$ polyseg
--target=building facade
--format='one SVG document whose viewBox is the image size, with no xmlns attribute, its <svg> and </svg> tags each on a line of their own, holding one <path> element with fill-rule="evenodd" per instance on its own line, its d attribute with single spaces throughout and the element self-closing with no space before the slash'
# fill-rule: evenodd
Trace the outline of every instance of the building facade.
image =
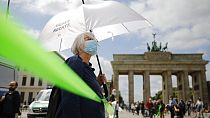
<svg viewBox="0 0 210 118">
<path fill-rule="evenodd" d="M 28 105 L 29 104 L 32 102 L 40 90 L 48 87 L 48 83 L 46 81 L 42 81 L 38 76 L 35 76 L 31 74 L 24 69 L 22 69 L 18 67 L 14 64 L 13 64 L 4 58 L 0 56 L 0 87 L 8 87 L 9 82 L 14 80 L 18 82 L 18 86 L 17 90 L 18 90 L 21 96 L 21 103 L 24 104 Z"/>
<path fill-rule="evenodd" d="M 40 77 L 36 76 L 35 76 L 32 74 L 31 74 L 25 70 L 23 69 L 19 69 L 18 76 L 18 84 L 19 82 L 18 90 L 20 94 L 21 98 L 21 103 L 27 105 L 28 105 L 33 101 L 40 90 L 45 89 L 49 86 L 50 86 L 47 82 L 42 80 Z"/>
<path fill-rule="evenodd" d="M 15 65 L 10 62 L 1 56 L 0 57 L 0 87 L 8 87 L 9 82 L 13 80 L 17 80 L 18 74 L 18 72 Z"/>
</svg>

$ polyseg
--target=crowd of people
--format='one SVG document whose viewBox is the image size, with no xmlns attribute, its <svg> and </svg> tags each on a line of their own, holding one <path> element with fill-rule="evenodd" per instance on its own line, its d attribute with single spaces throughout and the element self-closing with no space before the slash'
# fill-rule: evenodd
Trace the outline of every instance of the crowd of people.
<svg viewBox="0 0 210 118">
<path fill-rule="evenodd" d="M 161 118 L 165 118 L 166 114 L 170 114 L 170 117 L 173 118 L 184 118 L 184 116 L 189 116 L 199 118 L 204 118 L 204 117 L 203 113 L 205 109 L 209 109 L 210 104 L 204 104 L 200 97 L 198 99 L 196 102 L 191 101 L 193 100 L 183 101 L 181 98 L 178 102 L 178 100 L 176 97 L 170 96 L 169 101 L 168 103 L 162 103 L 164 102 L 160 99 L 158 99 L 156 100 L 151 97 L 144 103 L 144 101 L 140 102 L 136 102 L 129 105 L 125 105 L 125 109 L 130 112 L 134 115 L 141 115 L 145 117 L 156 118 L 154 117 Z"/>
</svg>

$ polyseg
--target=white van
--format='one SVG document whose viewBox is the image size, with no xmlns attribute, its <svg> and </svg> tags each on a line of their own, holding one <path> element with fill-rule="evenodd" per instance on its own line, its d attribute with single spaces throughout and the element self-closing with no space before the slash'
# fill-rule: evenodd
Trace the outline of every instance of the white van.
<svg viewBox="0 0 210 118">
<path fill-rule="evenodd" d="M 52 89 L 43 89 L 45 90 L 41 90 L 38 94 L 35 99 L 36 100 L 32 102 L 29 106 L 29 110 L 27 114 L 27 117 L 30 118 L 38 118 L 36 117 L 42 118 L 46 117 L 47 112 L 48 108 L 49 100 Z"/>
</svg>

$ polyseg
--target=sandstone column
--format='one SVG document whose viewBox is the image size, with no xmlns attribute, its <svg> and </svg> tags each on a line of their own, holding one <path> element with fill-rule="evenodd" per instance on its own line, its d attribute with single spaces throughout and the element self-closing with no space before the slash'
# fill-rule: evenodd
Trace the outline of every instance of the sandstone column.
<svg viewBox="0 0 210 118">
<path fill-rule="evenodd" d="M 188 71 L 184 71 L 183 74 L 183 81 L 182 82 L 183 88 L 182 93 L 183 91 L 183 98 L 182 98 L 184 101 L 189 100 L 190 96 L 189 84 Z"/>
<path fill-rule="evenodd" d="M 201 83 L 202 85 L 201 78 L 201 73 L 199 72 L 193 72 L 192 75 L 192 79 L 193 83 L 192 81 L 193 89 L 193 94 L 194 92 L 193 98 L 195 103 L 199 96 L 200 98 L 201 96 L 201 100 L 202 99 L 201 95 L 202 97 Z"/>
<path fill-rule="evenodd" d="M 133 73 L 134 75 L 133 71 L 129 71 L 128 76 L 128 86 L 129 92 L 128 90 L 129 94 L 129 104 L 134 103 L 134 77 Z"/>
<path fill-rule="evenodd" d="M 201 84 L 202 89 L 202 93 L 203 93 L 202 99 L 204 103 L 208 103 L 208 92 L 207 87 L 206 74 L 205 70 L 201 70 L 201 76 L 202 86 Z"/>
<path fill-rule="evenodd" d="M 189 100 L 189 95 L 190 97 L 189 92 L 189 82 L 188 75 L 188 71 L 180 71 L 182 72 L 178 72 L 177 75 L 177 85 L 178 93 L 178 97 L 179 101 L 181 99 L 185 100 L 183 101 Z"/>
<path fill-rule="evenodd" d="M 150 80 L 149 71 L 144 71 L 143 76 L 143 98 L 144 102 L 146 102 L 150 96 L 151 95 L 150 90 Z"/>
<path fill-rule="evenodd" d="M 201 72 L 196 73 L 198 74 L 198 86 L 199 96 L 197 97 L 201 97 L 202 101 L 203 100 L 203 96 L 202 85 L 202 80 L 203 78 L 201 76 Z"/>
<path fill-rule="evenodd" d="M 116 89 L 117 93 L 117 98 L 119 101 L 119 72 L 117 70 L 113 70 L 115 71 L 112 73 L 114 73 L 113 78 L 113 89 Z"/>
<path fill-rule="evenodd" d="M 172 95 L 173 95 L 172 92 L 172 84 L 171 71 L 166 71 L 162 73 L 163 79 L 163 102 L 166 104 L 168 104 L 169 100 L 169 96 Z"/>
<path fill-rule="evenodd" d="M 193 98 L 194 103 L 196 101 L 198 97 L 195 96 L 199 96 L 198 87 L 198 83 L 197 76 L 196 72 L 192 72 L 194 73 L 191 73 L 192 79 L 192 84 Z"/>
</svg>

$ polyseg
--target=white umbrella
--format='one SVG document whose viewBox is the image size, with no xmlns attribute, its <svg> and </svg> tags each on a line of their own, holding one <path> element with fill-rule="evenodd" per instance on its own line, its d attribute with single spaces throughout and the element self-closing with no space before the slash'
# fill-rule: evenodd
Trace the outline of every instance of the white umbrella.
<svg viewBox="0 0 210 118">
<path fill-rule="evenodd" d="M 51 19 L 49 21 L 46 25 L 41 33 L 40 38 L 44 45 L 48 50 L 55 51 L 61 51 L 70 48 L 74 40 L 75 36 L 83 32 L 92 30 L 98 41 L 100 41 L 104 39 L 132 31 L 133 31 L 144 28 L 150 26 L 150 24 L 146 19 L 136 12 L 128 7 L 118 2 L 114 1 L 102 1 L 92 4 L 83 4 L 77 8 L 73 10 L 66 11 L 58 14 Z"/>
<path fill-rule="evenodd" d="M 103 1 L 97 2 L 93 4 L 84 4 L 83 0 L 83 4 L 77 8 L 73 10 L 66 11 L 58 14 L 51 19 L 50 20 L 46 25 L 41 33 L 40 38 L 44 45 L 48 50 L 55 51 L 60 51 L 71 48 L 72 45 L 74 40 L 77 35 L 83 32 L 89 31 L 93 31 L 93 32 L 96 37 L 98 41 L 111 37 L 132 31 L 150 26 L 150 23 L 143 17 L 139 14 L 137 13 L 133 10 L 118 2 L 112 1 Z M 99 61 L 98 55 L 96 55 L 99 67 L 100 73 L 102 73 L 101 67 Z M 108 92 L 105 84 L 103 84 L 106 96 L 108 95 Z"/>
</svg>

